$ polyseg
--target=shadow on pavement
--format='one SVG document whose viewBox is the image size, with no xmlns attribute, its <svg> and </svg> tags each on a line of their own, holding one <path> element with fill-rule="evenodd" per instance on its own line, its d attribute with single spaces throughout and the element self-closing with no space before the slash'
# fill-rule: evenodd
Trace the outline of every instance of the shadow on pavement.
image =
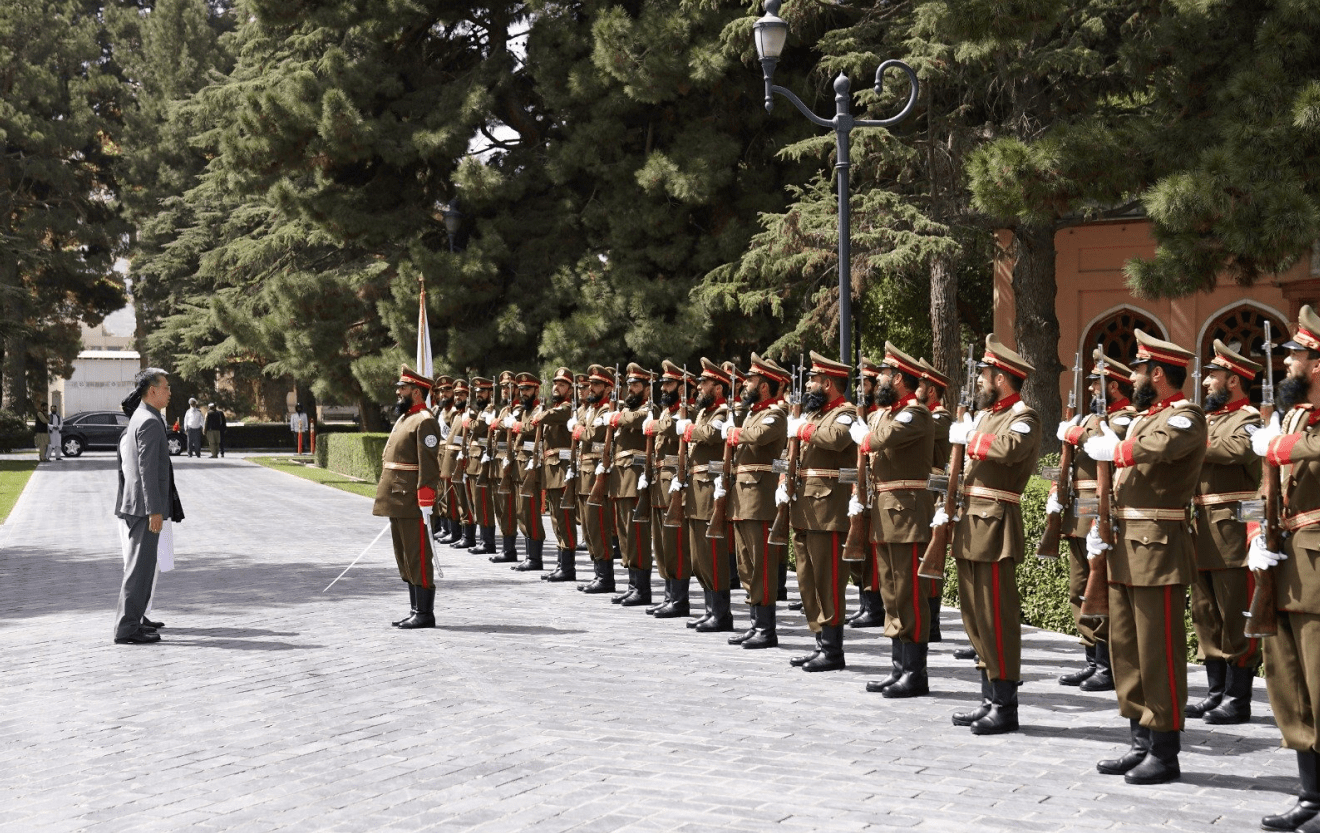
<svg viewBox="0 0 1320 833">
<path fill-rule="evenodd" d="M 162 634 L 162 641 L 156 645 L 163 647 L 176 646 L 183 646 L 199 648 L 216 648 L 229 650 L 250 651 L 270 651 L 311 650 L 327 647 L 320 644 L 298 644 L 275 641 L 252 641 L 225 639 L 211 640 L 170 639 L 167 634 Z M 145 647 L 158 647 L 156 646 L 141 646 Z"/>
<path fill-rule="evenodd" d="M 453 625 L 443 624 L 437 626 L 451 632 L 466 632 L 499 635 L 551 635 L 582 634 L 588 631 L 580 629 L 564 629 L 542 626 L 499 625 L 495 624 Z"/>
</svg>

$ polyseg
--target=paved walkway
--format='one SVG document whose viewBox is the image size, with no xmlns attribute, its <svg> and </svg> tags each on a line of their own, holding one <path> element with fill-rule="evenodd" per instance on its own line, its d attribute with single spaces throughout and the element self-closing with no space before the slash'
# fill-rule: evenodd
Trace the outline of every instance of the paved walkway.
<svg viewBox="0 0 1320 833">
<path fill-rule="evenodd" d="M 436 631 L 402 632 L 387 625 L 407 607 L 386 537 L 328 594 L 320 591 L 381 529 L 368 500 L 262 468 L 240 458 L 174 460 L 187 518 L 177 532 L 178 570 L 161 577 L 154 616 L 168 623 L 158 646 L 115 646 L 110 635 L 121 565 L 111 511 L 115 480 L 113 455 L 96 453 L 39 468 L 0 536 L 0 830 L 478 830 L 482 831 L 733 830 L 1247 830 L 1289 802 L 1296 771 L 1263 705 L 1250 725 L 1213 729 L 1196 720 L 1184 736 L 1181 783 L 1141 789 L 1095 773 L 1094 761 L 1120 750 L 1128 734 L 1112 696 L 1062 688 L 1053 679 L 1080 654 L 1068 637 L 1028 631 L 1020 734 L 980 739 L 950 725 L 949 714 L 972 703 L 979 690 L 975 670 L 949 653 L 963 641 L 956 612 L 944 612 L 945 642 L 931 651 L 933 697 L 889 702 L 862 689 L 888 659 L 874 630 L 848 632 L 848 671 L 808 675 L 786 665 L 812 641 L 800 615 L 782 615 L 780 649 L 747 652 L 671 621 L 659 621 L 464 553 L 445 549 Z"/>
</svg>

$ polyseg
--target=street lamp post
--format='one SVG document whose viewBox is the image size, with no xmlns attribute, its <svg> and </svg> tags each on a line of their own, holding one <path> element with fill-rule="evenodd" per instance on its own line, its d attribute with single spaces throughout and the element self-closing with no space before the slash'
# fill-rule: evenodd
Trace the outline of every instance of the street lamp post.
<svg viewBox="0 0 1320 833">
<path fill-rule="evenodd" d="M 442 217 L 447 233 L 450 252 L 453 253 L 455 250 L 454 242 L 461 225 L 463 214 L 459 209 L 457 199 L 452 199 L 444 208 L 442 212 Z"/>
<path fill-rule="evenodd" d="M 882 62 L 876 71 L 874 90 L 880 94 L 884 73 L 891 67 L 899 68 L 908 76 L 910 91 L 907 103 L 896 116 L 880 120 L 857 119 L 851 113 L 850 80 L 841 72 L 834 82 L 836 113 L 832 119 L 821 118 L 813 112 L 791 91 L 772 82 L 774 72 L 787 38 L 788 26 L 777 14 L 781 6 L 781 0 L 764 0 L 765 14 L 753 25 L 755 41 L 762 66 L 765 89 L 765 107 L 768 113 L 773 110 L 773 93 L 783 95 L 809 120 L 820 126 L 835 129 L 837 142 L 837 156 L 835 168 L 837 173 L 840 343 L 840 361 L 852 364 L 850 343 L 852 322 L 851 301 L 849 175 L 850 163 L 850 133 L 855 128 L 889 128 L 903 121 L 914 107 L 918 93 L 918 79 L 913 69 L 904 62 L 893 59 Z"/>
</svg>

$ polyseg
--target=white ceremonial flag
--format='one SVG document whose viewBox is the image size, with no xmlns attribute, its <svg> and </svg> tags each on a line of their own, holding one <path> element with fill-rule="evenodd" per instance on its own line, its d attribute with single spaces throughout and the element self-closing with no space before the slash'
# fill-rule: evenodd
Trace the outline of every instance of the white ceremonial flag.
<svg viewBox="0 0 1320 833">
<path fill-rule="evenodd" d="M 420 290 L 419 307 L 419 317 L 415 367 L 416 371 L 429 379 L 433 376 L 432 354 L 429 336 L 429 328 L 426 304 L 426 294 L 424 287 Z"/>
</svg>

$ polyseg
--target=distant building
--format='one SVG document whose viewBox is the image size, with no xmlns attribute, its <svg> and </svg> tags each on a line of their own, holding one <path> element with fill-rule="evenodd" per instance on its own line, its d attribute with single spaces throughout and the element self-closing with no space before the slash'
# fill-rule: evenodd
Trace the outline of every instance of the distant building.
<svg viewBox="0 0 1320 833">
<path fill-rule="evenodd" d="M 47 401 L 65 416 L 88 410 L 116 410 L 131 390 L 134 377 L 141 368 L 141 357 L 133 347 L 133 335 L 116 335 L 104 325 L 96 328 L 84 327 L 82 333 L 83 349 L 73 361 L 73 374 L 67 379 L 52 380 L 47 391 Z"/>
</svg>

